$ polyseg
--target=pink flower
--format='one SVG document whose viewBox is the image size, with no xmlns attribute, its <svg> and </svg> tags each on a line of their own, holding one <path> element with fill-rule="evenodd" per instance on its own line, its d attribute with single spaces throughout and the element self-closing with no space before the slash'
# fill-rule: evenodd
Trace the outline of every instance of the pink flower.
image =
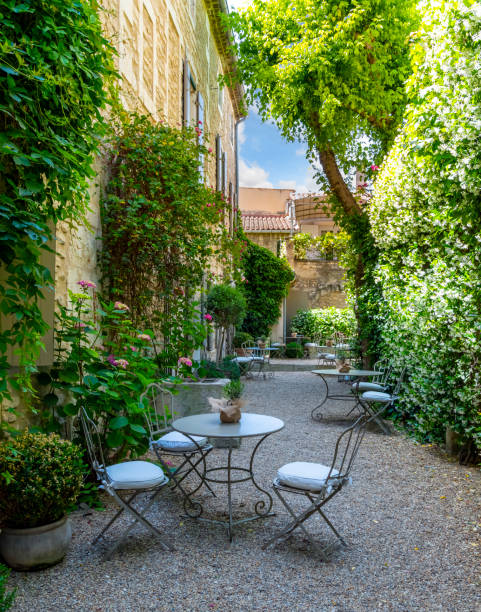
<svg viewBox="0 0 481 612">
<path fill-rule="evenodd" d="M 123 359 L 118 359 L 115 365 L 124 369 L 126 369 L 129 363 L 127 360 Z"/>
<path fill-rule="evenodd" d="M 130 345 L 130 349 L 134 352 L 137 352 L 138 350 L 138 348 L 132 345 Z"/>
<path fill-rule="evenodd" d="M 210 322 L 210 321 L 214 320 L 213 319 L 212 315 L 211 315 L 207 313 L 207 314 L 204 315 L 204 319 Z"/>
<path fill-rule="evenodd" d="M 208 149 L 208 153 L 212 153 L 213 151 L 213 150 L 210 146 Z M 211 188 L 212 190 L 212 185 Z"/>
<path fill-rule="evenodd" d="M 202 121 L 199 120 L 198 123 L 198 125 L 202 125 Z"/>
<path fill-rule="evenodd" d="M 137 338 L 144 341 L 150 341 L 151 339 L 151 337 L 147 334 L 139 334 L 138 333 Z"/>
<path fill-rule="evenodd" d="M 185 365 L 189 367 L 193 366 L 192 365 L 192 361 L 189 358 L 185 357 L 181 357 L 180 359 L 179 357 L 178 364 L 181 365 Z"/>
<path fill-rule="evenodd" d="M 90 288 L 96 288 L 96 284 L 94 282 L 85 280 L 82 280 L 77 282 L 77 284 L 81 286 L 83 289 Z"/>
<path fill-rule="evenodd" d="M 75 323 L 74 327 L 78 329 L 84 328 L 88 326 L 84 323 L 82 322 L 78 322 L 76 323 Z"/>
<path fill-rule="evenodd" d="M 114 356 L 111 353 L 109 356 L 108 354 L 107 360 L 111 365 L 116 366 L 118 365 L 118 363 Z"/>
<path fill-rule="evenodd" d="M 118 301 L 117 300 L 114 304 L 114 308 L 117 310 L 122 310 L 129 311 L 129 307 L 125 304 Z"/>
<path fill-rule="evenodd" d="M 379 166 L 375 165 L 371 165 L 371 167 L 370 165 L 371 171 L 375 172 L 379 170 Z"/>
</svg>

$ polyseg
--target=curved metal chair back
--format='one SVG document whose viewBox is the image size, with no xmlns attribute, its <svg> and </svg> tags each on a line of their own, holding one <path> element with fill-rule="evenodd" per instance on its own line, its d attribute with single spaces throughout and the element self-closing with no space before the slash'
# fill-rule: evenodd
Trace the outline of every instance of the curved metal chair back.
<svg viewBox="0 0 481 612">
<path fill-rule="evenodd" d="M 366 415 L 362 415 L 349 427 L 340 434 L 336 442 L 334 453 L 327 480 L 331 478 L 337 481 L 343 481 L 349 478 L 350 471 L 358 453 L 362 441 L 365 434 L 367 424 L 370 419 Z M 335 470 L 336 474 L 332 475 Z"/>
<path fill-rule="evenodd" d="M 396 383 L 393 389 L 392 394 L 393 398 L 397 399 L 397 397 L 401 388 L 402 383 L 403 383 L 407 367 L 408 366 L 404 366 L 401 370 Z"/>
<path fill-rule="evenodd" d="M 140 397 L 139 401 L 140 405 L 144 407 L 144 412 L 149 431 L 150 438 L 152 439 L 161 434 L 171 431 L 171 422 L 174 415 L 174 409 L 173 396 L 172 392 L 166 389 L 158 383 L 150 383 Z M 147 401 L 148 406 L 144 405 Z"/>
<path fill-rule="evenodd" d="M 96 424 L 89 416 L 84 406 L 80 407 L 80 418 L 89 456 L 90 462 L 99 480 L 108 480 L 108 475 L 106 469 L 106 464 L 99 431 Z"/>
</svg>

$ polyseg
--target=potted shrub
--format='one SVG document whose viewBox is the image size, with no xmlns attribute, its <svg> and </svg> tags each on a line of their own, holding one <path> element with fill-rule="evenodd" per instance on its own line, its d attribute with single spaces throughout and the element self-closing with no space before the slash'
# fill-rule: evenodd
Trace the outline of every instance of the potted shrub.
<svg viewBox="0 0 481 612">
<path fill-rule="evenodd" d="M 227 329 L 232 326 L 239 326 L 243 321 L 246 311 L 246 301 L 242 291 L 235 287 L 225 284 L 212 287 L 207 297 L 207 308 L 212 315 L 214 322 L 221 330 L 220 342 L 218 343 L 216 361 L 219 362 L 221 358 Z"/>
<path fill-rule="evenodd" d="M 22 570 L 40 569 L 57 563 L 63 559 L 71 539 L 71 528 L 66 514 L 74 507 L 82 486 L 85 468 L 82 458 L 83 453 L 81 449 L 69 441 L 61 439 L 57 434 L 24 433 L 12 441 L 3 442 L 0 446 L 0 524 L 2 528 L 0 535 L 0 553 L 6 563 L 15 569 Z"/>
</svg>

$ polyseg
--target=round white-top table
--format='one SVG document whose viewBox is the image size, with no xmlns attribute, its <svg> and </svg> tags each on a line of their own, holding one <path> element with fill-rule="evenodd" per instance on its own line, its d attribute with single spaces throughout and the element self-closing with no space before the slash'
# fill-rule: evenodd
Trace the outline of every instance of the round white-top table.
<svg viewBox="0 0 481 612">
<path fill-rule="evenodd" d="M 333 376 L 342 377 L 347 377 L 351 381 L 351 377 L 360 378 L 368 378 L 374 376 L 381 376 L 382 372 L 371 370 L 355 369 L 351 368 L 348 372 L 341 372 L 337 369 L 317 369 L 310 371 L 320 377 L 325 385 L 325 396 L 320 404 L 317 405 L 311 412 L 311 418 L 315 420 L 321 420 L 323 416 L 320 410 L 328 399 L 350 401 L 356 402 L 349 414 L 353 411 L 359 403 L 359 399 L 357 395 L 353 394 L 350 389 L 350 394 L 331 394 L 329 391 L 329 387 L 327 377 Z"/>
<path fill-rule="evenodd" d="M 211 523 L 223 525 L 227 527 L 229 538 L 232 542 L 234 526 L 239 524 L 273 515 L 271 511 L 273 501 L 271 495 L 259 486 L 254 477 L 253 464 L 256 453 L 261 443 L 270 435 L 283 429 L 285 423 L 280 419 L 266 415 L 247 413 L 242 413 L 240 421 L 236 423 L 221 423 L 219 413 L 204 413 L 181 418 L 172 422 L 173 429 L 188 436 L 199 436 L 224 439 L 237 438 L 260 437 L 251 454 L 248 467 L 233 465 L 232 460 L 233 444 L 227 447 L 227 458 L 226 465 L 219 467 L 213 467 L 206 469 L 202 478 L 207 482 L 227 485 L 228 511 L 228 520 L 209 519 L 202 517 L 203 509 L 201 502 L 191 500 L 190 507 L 186 510 L 189 517 Z M 253 515 L 237 520 L 233 519 L 232 498 L 232 486 L 236 483 L 251 481 L 258 490 L 267 497 L 268 501 L 260 500 L 255 503 Z"/>
</svg>

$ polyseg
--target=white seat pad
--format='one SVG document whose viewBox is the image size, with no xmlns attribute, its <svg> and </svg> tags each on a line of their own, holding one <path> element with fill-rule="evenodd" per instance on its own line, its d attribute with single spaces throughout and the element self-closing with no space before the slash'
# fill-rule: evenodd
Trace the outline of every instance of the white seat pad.
<svg viewBox="0 0 481 612">
<path fill-rule="evenodd" d="M 166 450 L 171 450 L 186 451 L 198 449 L 198 445 L 201 447 L 208 443 L 206 437 L 194 436 L 188 437 L 181 433 L 176 431 L 173 431 L 166 434 L 152 443 L 155 444 Z"/>
<path fill-rule="evenodd" d="M 357 382 L 353 383 L 352 388 L 355 391 L 359 390 L 360 391 L 374 391 L 383 392 L 386 390 L 386 386 L 376 383 L 370 382 L 366 382 L 360 381 L 362 382 Z"/>
<path fill-rule="evenodd" d="M 335 354 L 327 353 L 319 353 L 318 356 L 320 358 L 332 360 L 335 360 L 336 358 Z"/>
<path fill-rule="evenodd" d="M 366 400 L 375 401 L 386 403 L 392 401 L 393 397 L 391 394 L 380 392 L 372 391 L 368 391 L 363 393 L 361 397 Z"/>
<path fill-rule="evenodd" d="M 253 357 L 251 356 L 238 356 L 235 358 L 231 360 L 234 361 L 238 363 L 245 363 L 249 362 L 253 360 Z"/>
<path fill-rule="evenodd" d="M 152 463 L 144 461 L 130 461 L 108 466 L 106 470 L 114 489 L 138 489 L 154 487 L 164 482 L 168 482 L 168 479 L 160 467 Z"/>
<path fill-rule="evenodd" d="M 320 464 L 308 462 L 293 462 L 283 466 L 277 471 L 277 476 L 281 484 L 305 490 L 318 491 L 325 485 L 329 473 L 330 467 Z M 338 475 L 338 470 L 332 470 L 331 477 Z"/>
</svg>

